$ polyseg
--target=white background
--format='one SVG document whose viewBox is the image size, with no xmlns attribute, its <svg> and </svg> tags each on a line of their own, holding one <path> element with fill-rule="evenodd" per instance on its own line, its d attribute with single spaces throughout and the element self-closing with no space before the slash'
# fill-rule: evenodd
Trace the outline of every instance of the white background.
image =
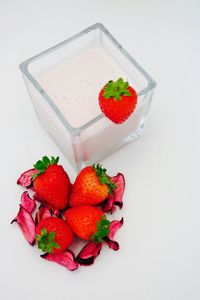
<svg viewBox="0 0 200 300">
<path fill-rule="evenodd" d="M 63 0 L 52 1 L 36 0 L 0 0 L 0 90 L 1 190 L 0 225 L 1 231 L 0 278 L 0 299 L 49 299 L 66 299 L 75 300 L 80 299 L 173 300 L 200 300 L 200 116 L 199 76 L 200 68 L 199 58 L 200 48 L 200 2 L 191 0 L 146 1 L 116 0 L 75 0 L 71 1 Z M 40 126 L 34 113 L 18 67 L 19 63 L 65 39 L 96 22 L 102 22 L 119 41 L 152 76 L 156 80 L 158 85 L 152 104 L 144 135 L 136 142 L 127 146 L 106 159 L 104 164 L 112 175 L 119 171 L 125 174 L 127 183 L 123 209 L 115 217 L 125 216 L 125 225 L 116 235 L 122 249 L 117 252 L 105 249 L 92 267 L 83 267 L 75 272 L 69 272 L 60 266 L 40 259 L 38 250 L 29 246 L 24 239 L 16 224 L 10 225 L 10 221 L 17 213 L 21 190 L 15 183 L 19 173 L 31 167 L 33 163 L 43 155 L 58 155 L 67 170 L 74 176 L 66 160 L 46 133 Z"/>
</svg>

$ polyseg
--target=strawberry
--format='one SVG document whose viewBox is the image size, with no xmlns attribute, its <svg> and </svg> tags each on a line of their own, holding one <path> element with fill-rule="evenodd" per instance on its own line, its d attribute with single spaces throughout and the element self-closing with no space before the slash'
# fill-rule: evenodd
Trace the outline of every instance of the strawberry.
<svg viewBox="0 0 200 300">
<path fill-rule="evenodd" d="M 121 78 L 114 82 L 113 81 L 109 81 L 103 88 L 100 92 L 99 95 L 99 104 L 102 111 L 105 115 L 108 118 L 113 122 L 117 124 L 120 124 L 127 120 L 133 112 L 136 106 L 137 102 L 137 95 L 135 90 L 126 82 Z"/>
<path fill-rule="evenodd" d="M 70 185 L 70 181 L 68 176 L 61 165 L 57 165 L 59 158 L 52 157 L 51 160 L 46 156 L 42 158 L 44 159 L 38 161 L 33 167 L 39 172 L 33 175 L 33 185 L 35 192 L 35 197 L 45 203 L 49 205 L 51 208 L 60 210 L 65 208 L 68 204 Z"/>
<path fill-rule="evenodd" d="M 65 221 L 59 218 L 55 217 L 49 217 L 42 219 L 38 224 L 36 228 L 36 239 L 38 244 L 38 248 L 45 252 L 53 253 L 57 252 L 61 252 L 63 251 L 72 243 L 74 236 L 73 232 Z"/>
<path fill-rule="evenodd" d="M 106 199 L 108 195 L 112 193 L 115 188 L 115 184 L 111 182 L 110 177 L 106 173 L 106 169 L 104 169 L 99 165 L 95 165 L 89 166 L 81 170 L 76 179 L 71 191 L 69 203 L 71 207 L 77 206 L 88 205 L 96 205 L 100 203 Z"/>
<path fill-rule="evenodd" d="M 101 209 L 96 207 L 90 206 L 86 206 L 74 207 L 69 209 L 64 213 L 64 217 L 74 233 L 80 238 L 84 240 L 91 240 L 95 242 L 101 242 L 105 236 L 109 235 L 109 226 L 110 222 L 106 219 L 105 215 Z"/>
</svg>

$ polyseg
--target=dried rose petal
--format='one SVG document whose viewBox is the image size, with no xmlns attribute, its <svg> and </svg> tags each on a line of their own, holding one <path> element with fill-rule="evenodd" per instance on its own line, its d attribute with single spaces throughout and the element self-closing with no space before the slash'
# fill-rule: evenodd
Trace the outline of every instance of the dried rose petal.
<svg viewBox="0 0 200 300">
<path fill-rule="evenodd" d="M 36 172 L 37 174 L 37 170 L 35 169 L 31 169 L 29 170 L 28 170 L 21 174 L 18 180 L 17 179 L 17 184 L 23 186 L 21 187 L 30 188 L 32 185 L 32 177 Z"/>
<path fill-rule="evenodd" d="M 113 195 L 112 195 L 107 199 L 103 202 L 102 206 L 102 210 L 105 212 L 110 212 L 111 214 L 116 210 L 115 205 L 119 206 L 120 210 L 122 208 L 123 204 L 123 202 L 122 201 L 125 188 L 125 179 L 123 174 L 121 173 L 119 173 L 115 176 L 110 178 L 113 183 L 115 183 L 116 187 L 113 192 Z"/>
<path fill-rule="evenodd" d="M 125 187 L 125 179 L 123 174 L 122 173 L 118 173 L 115 177 L 112 177 L 113 182 L 116 184 L 116 189 L 114 191 L 114 195 L 115 199 L 114 204 L 119 206 L 120 210 L 123 206 L 123 198 Z"/>
<path fill-rule="evenodd" d="M 21 199 L 21 203 L 22 207 L 23 207 L 30 213 L 32 213 L 34 210 L 36 206 L 36 205 L 35 201 L 31 198 L 30 197 L 27 191 L 26 191 L 22 193 Z"/>
<path fill-rule="evenodd" d="M 61 215 L 60 211 L 56 209 L 51 209 L 50 207 L 50 209 L 52 213 L 52 215 L 53 215 L 57 217 L 61 217 Z"/>
<path fill-rule="evenodd" d="M 66 251 L 58 253 L 46 253 L 40 256 L 43 258 L 47 260 L 55 262 L 67 268 L 68 270 L 73 271 L 77 269 L 78 268 L 78 264 L 75 260 L 75 256 L 73 252 L 71 250 L 67 249 Z"/>
<path fill-rule="evenodd" d="M 113 239 L 115 238 L 113 238 L 117 230 L 122 226 L 124 221 L 123 218 L 120 221 L 116 220 L 115 220 L 111 222 L 109 227 L 110 231 L 110 232 L 104 239 L 104 241 L 108 244 L 109 248 L 110 248 L 116 251 L 119 250 L 119 246 L 118 242 Z"/>
<path fill-rule="evenodd" d="M 32 245 L 36 244 L 35 243 L 35 223 L 33 219 L 31 214 L 20 204 L 20 208 L 18 213 L 16 217 L 11 223 L 11 224 L 16 221 L 23 234 L 26 240 Z"/>
<path fill-rule="evenodd" d="M 110 231 L 108 235 L 109 238 L 112 239 L 113 239 L 114 236 L 118 229 L 120 229 L 124 222 L 124 220 L 122 217 L 120 221 L 116 220 L 115 220 L 111 222 L 109 227 Z"/>
<path fill-rule="evenodd" d="M 102 247 L 102 243 L 101 242 L 99 243 L 89 242 L 89 243 L 85 245 L 79 253 L 76 258 L 76 260 L 80 265 L 84 265 L 88 266 L 94 263 L 94 262 L 96 258 L 100 253 Z"/>
<path fill-rule="evenodd" d="M 51 212 L 50 212 L 49 208 L 46 207 L 41 205 L 38 210 L 35 217 L 35 221 L 36 225 L 44 218 L 49 217 L 51 216 Z"/>
<path fill-rule="evenodd" d="M 114 194 L 108 198 L 102 203 L 102 207 L 101 207 L 103 211 L 107 213 L 110 212 L 112 215 L 113 213 L 116 209 L 115 204 L 115 199 Z"/>
</svg>

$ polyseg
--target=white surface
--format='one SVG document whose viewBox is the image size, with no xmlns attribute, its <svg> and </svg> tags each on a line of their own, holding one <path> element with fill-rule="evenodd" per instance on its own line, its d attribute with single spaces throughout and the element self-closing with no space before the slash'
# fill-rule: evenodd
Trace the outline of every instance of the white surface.
<svg viewBox="0 0 200 300">
<path fill-rule="evenodd" d="M 0 270 L 1 274 L 0 287 L 1 299 L 46 299 L 50 300 L 57 299 L 96 299 L 177 300 L 200 299 L 200 241 L 199 237 L 200 219 L 200 187 L 199 172 L 200 166 L 199 69 L 200 37 L 199 1 L 136 1 L 120 0 L 51 1 L 0 0 L 0 71 L 1 93 L 0 127 L 1 149 L 1 241 Z M 92 268 L 83 268 L 73 273 L 68 272 L 63 268 L 40 259 L 38 251 L 30 247 L 24 240 L 16 225 L 9 225 L 10 220 L 16 215 L 21 189 L 14 184 L 19 174 L 44 154 L 60 155 L 62 164 L 73 174 L 66 160 L 36 120 L 32 107 L 18 68 L 20 62 L 61 41 L 97 21 L 102 22 L 157 81 L 158 87 L 154 98 L 145 132 L 142 138 L 117 152 L 104 162 L 111 174 L 121 171 L 125 174 L 127 183 L 123 209 L 117 216 L 124 216 L 125 224 L 117 236 L 122 248 L 116 253 L 105 249 Z"/>
</svg>

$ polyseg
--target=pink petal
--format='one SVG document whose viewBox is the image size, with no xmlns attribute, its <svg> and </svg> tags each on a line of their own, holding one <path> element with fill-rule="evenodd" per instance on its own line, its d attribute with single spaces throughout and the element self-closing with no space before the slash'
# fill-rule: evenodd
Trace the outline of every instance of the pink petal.
<svg viewBox="0 0 200 300">
<path fill-rule="evenodd" d="M 58 253 L 46 253 L 40 256 L 43 258 L 47 260 L 55 262 L 67 268 L 68 270 L 73 271 L 77 269 L 78 268 L 78 264 L 75 260 L 75 256 L 73 252 L 71 250 L 67 249 L 66 251 Z"/>
<path fill-rule="evenodd" d="M 123 205 L 123 201 L 122 201 L 125 188 L 125 179 L 123 174 L 121 173 L 119 173 L 115 176 L 110 178 L 113 183 L 115 183 L 116 187 L 111 196 L 103 202 L 102 206 L 102 210 L 105 212 L 110 212 L 111 214 L 116 210 L 115 205 L 119 206 L 120 210 L 121 209 Z"/>
<path fill-rule="evenodd" d="M 18 180 L 17 179 L 17 184 L 23 186 L 21 187 L 30 188 L 32 185 L 32 177 L 36 172 L 37 174 L 37 170 L 35 169 L 31 169 L 29 170 L 28 170 L 21 174 Z"/>
<path fill-rule="evenodd" d="M 21 203 L 22 207 L 23 207 L 30 213 L 32 213 L 34 210 L 36 206 L 36 205 L 35 201 L 31 198 L 30 197 L 27 191 L 23 192 L 23 193 L 21 197 Z"/>
<path fill-rule="evenodd" d="M 115 220 L 111 222 L 109 227 L 110 231 L 110 232 L 107 237 L 104 238 L 104 240 L 105 240 L 109 247 L 110 248 L 116 251 L 119 250 L 119 246 L 118 242 L 114 240 L 114 236 L 118 229 L 122 226 L 124 221 L 123 218 L 120 221 L 116 220 Z"/>
<path fill-rule="evenodd" d="M 102 247 L 102 243 L 98 243 L 90 242 L 89 243 L 85 245 L 79 253 L 76 258 L 76 261 L 81 265 L 88 265 L 86 266 L 93 264 L 96 258 L 100 253 Z"/>
<path fill-rule="evenodd" d="M 50 209 L 52 213 L 52 215 L 53 215 L 57 217 L 61 217 L 61 215 L 60 211 L 56 209 L 51 209 L 50 207 Z"/>
<path fill-rule="evenodd" d="M 35 221 L 36 225 L 44 218 L 49 217 L 51 216 L 51 212 L 50 212 L 49 208 L 46 207 L 41 205 L 38 210 L 35 217 Z"/>
<path fill-rule="evenodd" d="M 23 234 L 26 240 L 32 245 L 36 244 L 35 243 L 35 223 L 33 219 L 31 214 L 21 205 L 18 213 L 16 217 L 11 223 L 11 224 L 16 221 Z"/>
<path fill-rule="evenodd" d="M 115 199 L 114 195 L 111 195 L 110 197 L 105 200 L 102 204 L 102 207 L 101 207 L 103 211 L 107 213 L 110 212 L 112 214 L 116 209 L 115 204 L 114 206 L 115 202 Z"/>
<path fill-rule="evenodd" d="M 109 227 L 110 231 L 108 235 L 109 238 L 112 239 L 113 239 L 114 236 L 118 229 L 120 229 L 124 222 L 124 220 L 122 217 L 120 221 L 116 220 L 115 220 L 111 222 Z"/>
<path fill-rule="evenodd" d="M 114 191 L 115 203 L 115 205 L 118 205 L 120 209 L 123 207 L 123 198 L 125 187 L 125 178 L 123 174 L 122 173 L 118 173 L 115 177 L 112 177 L 113 182 L 115 183 L 117 187 L 116 188 Z"/>
</svg>

